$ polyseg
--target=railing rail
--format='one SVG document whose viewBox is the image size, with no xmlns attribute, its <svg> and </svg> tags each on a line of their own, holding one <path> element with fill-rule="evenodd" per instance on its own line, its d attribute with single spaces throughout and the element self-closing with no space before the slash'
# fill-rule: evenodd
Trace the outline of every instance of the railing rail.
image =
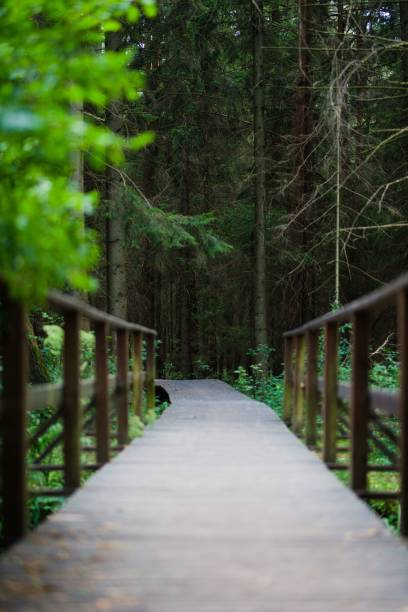
<svg viewBox="0 0 408 612">
<path fill-rule="evenodd" d="M 4 542 L 7 546 L 27 532 L 27 500 L 30 495 L 68 495 L 80 486 L 82 470 L 97 469 L 110 460 L 111 453 L 121 449 L 129 441 L 129 405 L 137 416 L 143 418 L 143 386 L 146 391 L 146 404 L 148 411 L 155 408 L 155 330 L 107 314 L 75 298 L 56 292 L 49 292 L 48 305 L 62 315 L 64 332 L 63 367 L 63 382 L 54 384 L 28 385 L 28 349 L 25 308 L 22 304 L 12 299 L 3 288 L 2 300 L 3 330 L 2 344 L 3 384 L 0 409 L 1 475 L 2 516 L 4 531 Z M 95 332 L 95 377 L 81 381 L 80 362 L 80 328 L 82 318 L 87 318 Z M 46 473 L 61 470 L 64 474 L 64 483 L 61 489 L 28 490 L 28 470 Z M 27 436 L 27 413 L 42 408 L 50 409 L 30 440 Z M 38 456 L 32 459 L 33 449 L 43 435 L 56 423 L 62 423 L 60 430 Z M 61 443 L 63 448 L 63 461 L 59 464 L 43 463 Z M 109 343 L 113 333 L 114 337 L 116 374 L 109 374 Z M 85 446 L 80 442 L 83 434 L 96 440 L 93 444 Z M 81 462 L 81 455 L 95 454 L 94 463 Z M 146 347 L 145 372 L 143 368 L 143 340 Z M 28 456 L 32 460 L 28 466 Z"/>
<path fill-rule="evenodd" d="M 324 461 L 332 469 L 350 469 L 350 486 L 361 498 L 398 499 L 400 503 L 400 530 L 402 535 L 408 536 L 408 275 L 406 274 L 387 286 L 354 301 L 336 311 L 328 313 L 284 334 L 285 374 L 284 419 L 297 435 L 303 436 L 308 446 L 320 450 Z M 400 365 L 399 389 L 395 392 L 370 388 L 369 383 L 370 360 L 369 355 L 370 332 L 373 315 L 387 306 L 395 306 L 397 311 L 397 335 Z M 338 360 L 340 324 L 351 323 L 351 383 L 338 383 Z M 373 471 L 399 472 L 399 491 L 376 491 L 370 489 L 368 474 Z M 317 363 L 318 357 L 319 335 L 322 330 L 324 334 L 324 348 L 323 379 L 319 379 Z M 385 464 L 369 464 L 370 448 L 377 448 L 389 462 Z M 339 441 L 349 438 L 350 446 L 346 449 L 349 455 L 349 464 L 336 460 L 345 447 L 339 447 Z M 318 447 L 318 423 L 322 430 L 322 446 Z M 397 427 L 390 427 L 390 418 Z"/>
</svg>

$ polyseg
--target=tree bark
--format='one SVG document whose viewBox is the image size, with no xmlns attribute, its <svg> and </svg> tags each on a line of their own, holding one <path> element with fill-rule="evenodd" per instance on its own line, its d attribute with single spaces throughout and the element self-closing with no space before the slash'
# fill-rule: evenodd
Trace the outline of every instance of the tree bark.
<svg viewBox="0 0 408 612">
<path fill-rule="evenodd" d="M 181 343 L 180 360 L 181 370 L 184 376 L 191 377 L 193 370 L 192 343 L 192 320 L 193 296 L 195 291 L 194 274 L 191 268 L 190 259 L 192 255 L 188 248 L 184 254 L 183 273 L 181 279 L 180 295 L 181 299 L 180 316 L 180 331 Z M 184 152 L 185 157 L 183 161 L 183 194 L 181 204 L 181 211 L 183 215 L 191 215 L 190 170 L 188 158 L 189 152 Z"/>
<path fill-rule="evenodd" d="M 107 185 L 108 213 L 106 237 L 107 265 L 108 309 L 111 314 L 122 318 L 127 319 L 127 263 L 125 241 L 124 210 L 123 201 L 122 184 L 118 170 L 109 166 L 106 171 Z M 111 104 L 107 112 L 107 125 L 113 131 L 119 133 L 123 130 L 122 103 L 116 102 Z M 120 49 L 123 42 L 121 32 L 115 32 L 106 37 L 106 49 L 116 51 Z"/>
<path fill-rule="evenodd" d="M 404 0 L 400 0 L 399 6 L 400 14 L 400 24 L 401 38 L 403 42 L 408 42 L 408 3 Z M 402 54 L 402 77 L 406 85 L 408 82 L 408 51 L 404 51 Z"/>
<path fill-rule="evenodd" d="M 263 0 L 251 0 L 252 12 L 253 60 L 253 104 L 254 138 L 255 193 L 255 229 L 254 233 L 255 247 L 255 258 L 254 265 L 255 269 L 254 290 L 254 332 L 255 346 L 267 345 L 266 302 L 266 275 L 265 222 L 265 203 L 266 199 L 265 180 L 265 133 L 264 110 L 264 85 L 263 62 L 263 32 L 264 28 L 263 5 Z"/>
<path fill-rule="evenodd" d="M 311 97 L 310 58 L 308 49 L 310 44 L 310 10 L 307 4 L 307 0 L 299 0 L 298 8 L 299 12 L 298 39 L 298 77 L 296 95 L 296 103 L 294 133 L 296 146 L 296 152 L 295 209 L 297 213 L 297 219 L 294 225 L 294 233 L 292 239 L 302 258 L 304 257 L 309 247 L 309 236 L 305 228 L 310 213 L 307 209 L 307 204 L 310 193 L 310 162 L 309 157 L 311 148 L 310 144 L 311 132 Z M 308 271 L 305 263 L 300 263 L 298 271 L 293 277 L 294 289 L 297 294 L 295 323 L 301 323 L 308 318 L 309 310 L 307 285 L 308 281 Z"/>
</svg>

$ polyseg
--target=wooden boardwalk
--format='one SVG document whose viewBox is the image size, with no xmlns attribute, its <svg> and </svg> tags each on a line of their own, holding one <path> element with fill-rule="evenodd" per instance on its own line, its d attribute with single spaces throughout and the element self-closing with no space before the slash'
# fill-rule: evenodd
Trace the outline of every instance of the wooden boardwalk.
<svg viewBox="0 0 408 612">
<path fill-rule="evenodd" d="M 174 403 L 156 424 L 86 483 L 85 487 L 69 499 L 63 509 L 3 557 L 0 563 L 0 610 L 100 610 L 146 612 L 255 612 L 408 611 L 408 546 L 388 533 L 376 516 L 346 488 L 288 430 L 268 407 L 250 400 L 219 381 L 173 381 L 166 384 Z"/>
</svg>

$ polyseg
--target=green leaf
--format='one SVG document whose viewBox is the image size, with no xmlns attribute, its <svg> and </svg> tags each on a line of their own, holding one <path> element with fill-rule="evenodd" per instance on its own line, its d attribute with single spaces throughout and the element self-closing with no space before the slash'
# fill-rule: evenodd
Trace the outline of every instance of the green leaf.
<svg viewBox="0 0 408 612">
<path fill-rule="evenodd" d="M 32 111 L 24 109 L 14 108 L 0 108 L 0 130 L 7 132 L 21 132 L 34 131 L 38 130 L 42 127 L 43 123 L 40 117 Z"/>
<path fill-rule="evenodd" d="M 141 149 L 154 142 L 155 138 L 155 134 L 151 131 L 147 131 L 142 133 L 137 136 L 133 137 L 128 140 L 128 145 L 129 149 L 137 151 Z"/>
</svg>

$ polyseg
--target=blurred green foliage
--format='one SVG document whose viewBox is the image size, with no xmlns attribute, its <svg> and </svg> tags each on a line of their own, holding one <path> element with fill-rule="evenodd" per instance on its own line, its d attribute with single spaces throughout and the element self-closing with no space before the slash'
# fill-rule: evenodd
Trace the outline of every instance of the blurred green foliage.
<svg viewBox="0 0 408 612">
<path fill-rule="evenodd" d="M 126 140 L 108 129 L 101 120 L 80 110 L 87 104 L 101 112 L 115 99 L 137 100 L 143 86 L 143 78 L 140 72 L 128 69 L 131 57 L 128 51 L 116 52 L 106 51 L 104 41 L 107 33 L 119 30 L 124 22 L 136 22 L 142 13 L 151 17 L 156 13 L 155 0 L 20 0 L 3 0 L 0 9 L 0 267 L 14 297 L 30 300 L 42 297 L 49 286 L 60 287 L 66 284 L 80 290 L 90 290 L 94 283 L 88 273 L 98 256 L 93 235 L 84 228 L 84 216 L 92 212 L 97 200 L 95 194 L 81 194 L 74 178 L 78 154 L 85 153 L 90 164 L 100 169 L 102 162 L 120 164 L 127 148 L 138 149 L 151 140 L 151 133 L 145 133 Z"/>
</svg>

